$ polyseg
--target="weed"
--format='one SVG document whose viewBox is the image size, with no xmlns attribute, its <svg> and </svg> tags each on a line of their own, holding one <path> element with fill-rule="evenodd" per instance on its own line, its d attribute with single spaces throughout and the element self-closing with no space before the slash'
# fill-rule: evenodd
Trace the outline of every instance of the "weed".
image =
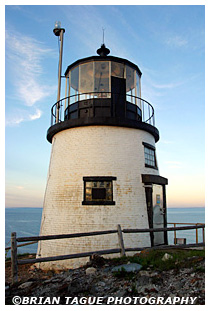
<svg viewBox="0 0 211 311">
<path fill-rule="evenodd" d="M 200 272 L 204 273 L 205 271 L 205 267 L 198 266 L 200 267 L 197 266 L 197 268 L 195 265 L 194 270 L 196 272 Z"/>
<path fill-rule="evenodd" d="M 133 282 L 132 287 L 132 289 L 131 294 L 135 295 L 139 293 L 138 292 L 135 284 Z"/>
<path fill-rule="evenodd" d="M 113 272 L 113 275 L 118 278 L 124 278 L 130 280 L 135 276 L 135 273 L 133 272 L 127 272 L 124 268 L 123 266 L 120 270 L 116 271 Z"/>
</svg>

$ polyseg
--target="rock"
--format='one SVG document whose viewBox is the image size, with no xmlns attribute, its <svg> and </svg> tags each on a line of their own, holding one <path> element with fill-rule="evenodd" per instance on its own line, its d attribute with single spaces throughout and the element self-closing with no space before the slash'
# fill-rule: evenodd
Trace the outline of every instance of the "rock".
<svg viewBox="0 0 211 311">
<path fill-rule="evenodd" d="M 77 294 L 90 289 L 90 287 L 87 281 L 82 279 L 76 279 L 71 282 L 71 283 L 68 287 L 68 294 L 69 292 L 70 296 L 73 295 L 77 295 Z"/>
<path fill-rule="evenodd" d="M 64 280 L 66 282 L 71 282 L 72 280 L 72 275 L 67 276 Z"/>
<path fill-rule="evenodd" d="M 144 296 L 144 293 L 158 293 L 159 288 L 153 284 L 148 284 L 147 286 L 147 284 L 144 286 L 138 286 L 137 289 L 138 294 L 143 294 Z"/>
<path fill-rule="evenodd" d="M 113 270 L 110 271 L 114 272 L 121 271 L 130 272 L 134 272 L 138 271 L 143 267 L 139 264 L 135 263 L 131 263 L 129 264 L 125 264 L 118 266 L 117 266 L 111 269 Z"/>
<path fill-rule="evenodd" d="M 20 289 L 24 289 L 29 287 L 34 283 L 31 281 L 29 282 L 22 283 L 20 286 L 17 287 Z"/>
<path fill-rule="evenodd" d="M 106 283 L 101 281 L 100 281 L 95 284 L 91 286 L 90 292 L 91 294 L 96 296 L 99 292 L 103 292 L 105 289 Z"/>
<path fill-rule="evenodd" d="M 59 276 L 58 276 L 51 278 L 51 282 L 54 283 L 60 282 L 63 281 L 63 278 Z"/>
<path fill-rule="evenodd" d="M 92 267 L 88 267 L 85 271 L 86 275 L 88 275 L 95 274 L 97 270 L 95 269 L 97 268 Z"/>
<path fill-rule="evenodd" d="M 150 277 L 145 275 L 141 275 L 143 276 L 140 276 L 137 283 L 141 285 L 145 285 L 149 284 L 150 280 Z"/>
<path fill-rule="evenodd" d="M 105 287 L 106 283 L 102 281 L 100 281 L 96 284 L 98 285 L 96 286 Z"/>
<path fill-rule="evenodd" d="M 121 289 L 117 291 L 114 295 L 114 297 L 124 297 L 126 295 L 127 291 L 125 289 Z"/>
<path fill-rule="evenodd" d="M 174 257 L 169 254 L 167 253 L 166 252 L 162 258 L 162 261 L 166 261 L 173 258 Z"/>
<path fill-rule="evenodd" d="M 150 272 L 145 270 L 141 270 L 140 272 L 139 270 L 139 275 L 142 276 L 148 276 L 148 277 L 152 274 Z"/>
<path fill-rule="evenodd" d="M 141 276 L 156 277 L 160 274 L 156 271 L 150 271 L 142 270 L 140 271 L 139 272 L 140 277 Z"/>
<path fill-rule="evenodd" d="M 154 293 L 158 293 L 159 288 L 153 284 L 149 284 L 146 289 L 147 292 Z"/>
<path fill-rule="evenodd" d="M 58 290 L 58 293 L 62 293 L 67 290 L 68 290 L 68 285 L 69 287 L 68 283 L 62 283 L 62 285 L 58 288 L 57 292 Z"/>
<path fill-rule="evenodd" d="M 143 286 L 138 286 L 137 289 L 137 293 L 140 294 L 144 294 L 145 292 L 145 288 L 147 287 Z"/>
<path fill-rule="evenodd" d="M 46 279 L 48 280 L 43 281 L 43 284 L 46 284 L 51 283 L 51 279 Z"/>
<path fill-rule="evenodd" d="M 94 296 L 98 296 L 98 294 L 100 291 L 100 290 L 96 285 L 92 285 L 89 290 L 89 293 Z"/>
</svg>

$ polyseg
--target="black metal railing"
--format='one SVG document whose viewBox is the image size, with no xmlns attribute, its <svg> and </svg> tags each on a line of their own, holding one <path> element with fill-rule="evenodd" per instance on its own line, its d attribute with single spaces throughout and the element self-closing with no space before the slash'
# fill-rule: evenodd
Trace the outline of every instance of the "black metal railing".
<svg viewBox="0 0 211 311">
<path fill-rule="evenodd" d="M 55 103 L 52 107 L 51 112 L 51 125 L 65 121 L 65 112 L 68 107 L 71 109 L 70 107 L 76 103 L 86 100 L 97 99 L 111 99 L 113 95 L 120 95 L 109 92 L 90 92 L 88 93 L 82 93 L 68 96 Z M 155 127 L 155 122 L 154 109 L 152 105 L 147 101 L 141 98 L 132 95 L 126 94 L 126 103 L 133 107 L 136 112 L 137 116 L 136 120 L 138 120 L 141 122 L 147 123 Z"/>
</svg>

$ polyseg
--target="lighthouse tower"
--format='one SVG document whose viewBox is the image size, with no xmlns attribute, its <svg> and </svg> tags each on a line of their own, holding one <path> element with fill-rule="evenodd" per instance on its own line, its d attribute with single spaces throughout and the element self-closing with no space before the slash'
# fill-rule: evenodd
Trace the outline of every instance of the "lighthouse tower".
<svg viewBox="0 0 211 311">
<path fill-rule="evenodd" d="M 97 51 L 97 55 L 77 60 L 66 68 L 65 74 L 66 84 L 64 99 L 60 99 L 61 63 L 63 37 L 64 29 L 57 26 L 54 30 L 55 35 L 60 36 L 60 56 L 58 98 L 51 110 L 51 125 L 47 132 L 47 140 L 52 144 L 52 148 L 43 209 L 40 235 L 50 235 L 75 233 L 106 230 L 115 230 L 120 223 L 122 229 L 126 229 L 166 227 L 166 191 L 167 179 L 159 175 L 158 162 L 156 154 L 156 143 L 159 139 L 159 132 L 155 125 L 155 117 L 153 105 L 141 98 L 141 78 L 142 74 L 138 66 L 126 59 L 108 55 L 110 51 L 103 43 Z M 40 241 L 38 246 L 37 257 L 46 257 L 119 248 L 117 233 L 113 234 L 69 239 Z M 146 233 L 124 234 L 124 240 L 125 248 L 144 247 L 167 244 L 167 235 L 163 232 L 157 233 Z M 61 261 L 41 263 L 40 268 L 49 268 L 53 266 L 59 268 L 75 268 L 88 261 L 86 257 Z"/>
</svg>

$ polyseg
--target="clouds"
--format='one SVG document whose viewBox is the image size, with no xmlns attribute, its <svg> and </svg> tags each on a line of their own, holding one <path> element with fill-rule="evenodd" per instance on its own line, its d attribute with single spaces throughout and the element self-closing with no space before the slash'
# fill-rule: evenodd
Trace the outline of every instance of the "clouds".
<svg viewBox="0 0 211 311">
<path fill-rule="evenodd" d="M 152 86 L 157 89 L 165 89 L 163 90 L 169 89 L 173 89 L 183 84 L 185 82 L 179 81 L 181 82 L 174 82 L 176 83 L 172 82 L 164 84 L 152 83 Z"/>
<path fill-rule="evenodd" d="M 39 109 L 37 109 L 35 114 L 31 115 L 29 115 L 30 120 L 35 120 L 40 118 L 42 114 L 42 111 Z"/>
<path fill-rule="evenodd" d="M 169 46 L 173 48 L 180 47 L 184 47 L 188 45 L 188 39 L 187 41 L 184 37 L 177 35 L 172 35 L 174 36 L 170 36 L 165 39 L 165 43 Z"/>
<path fill-rule="evenodd" d="M 43 43 L 33 38 L 14 31 L 6 31 L 6 75 L 12 86 L 10 95 L 14 98 L 13 102 L 14 106 L 10 109 L 10 113 L 6 117 L 6 125 L 11 125 L 13 126 L 19 124 L 24 121 L 29 121 L 41 118 L 42 112 L 38 107 L 40 101 L 51 94 L 52 90 L 56 88 L 53 86 L 48 86 L 42 82 L 43 70 L 43 65 L 42 61 L 48 57 L 54 55 L 53 50 L 45 47 Z"/>
<path fill-rule="evenodd" d="M 19 124 L 25 120 L 23 119 L 25 118 L 16 116 L 12 117 L 11 116 L 8 118 L 6 118 L 5 123 L 6 126 L 14 126 Z"/>
</svg>

